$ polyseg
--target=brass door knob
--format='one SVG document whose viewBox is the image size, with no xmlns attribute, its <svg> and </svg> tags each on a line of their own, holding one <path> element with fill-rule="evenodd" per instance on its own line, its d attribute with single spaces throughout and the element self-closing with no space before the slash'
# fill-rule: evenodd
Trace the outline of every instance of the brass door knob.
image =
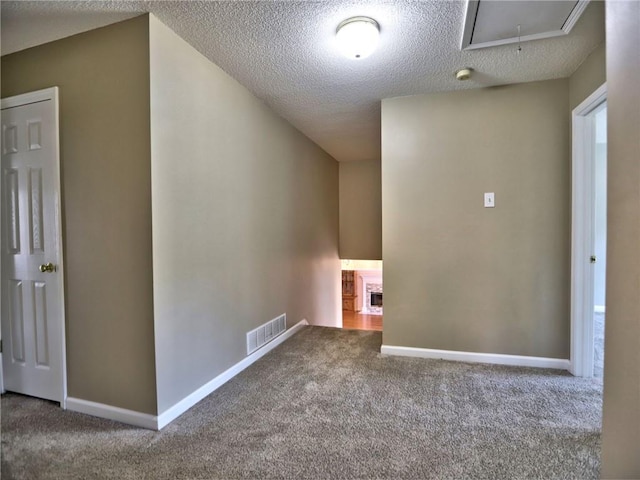
<svg viewBox="0 0 640 480">
<path fill-rule="evenodd" d="M 43 273 L 49 272 L 53 272 L 56 270 L 56 266 L 50 262 L 49 263 L 40 265 L 39 270 Z"/>
</svg>

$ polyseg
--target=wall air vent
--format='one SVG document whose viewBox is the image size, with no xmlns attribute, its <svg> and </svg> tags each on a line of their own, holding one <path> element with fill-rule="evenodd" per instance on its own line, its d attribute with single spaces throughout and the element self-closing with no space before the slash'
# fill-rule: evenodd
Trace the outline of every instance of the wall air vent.
<svg viewBox="0 0 640 480">
<path fill-rule="evenodd" d="M 286 313 L 281 315 L 270 321 L 247 333 L 247 356 L 271 341 L 281 334 L 286 330 Z"/>
</svg>

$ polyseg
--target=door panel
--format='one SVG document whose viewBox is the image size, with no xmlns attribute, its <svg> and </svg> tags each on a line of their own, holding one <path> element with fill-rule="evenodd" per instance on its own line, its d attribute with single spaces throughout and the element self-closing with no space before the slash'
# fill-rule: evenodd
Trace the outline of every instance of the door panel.
<svg viewBox="0 0 640 480">
<path fill-rule="evenodd" d="M 9 309 L 11 341 L 10 345 L 11 360 L 15 363 L 19 363 L 24 364 L 25 360 L 24 326 L 23 303 L 23 290 L 22 288 L 23 282 L 11 278 L 8 282 L 9 286 L 9 299 L 7 307 Z"/>
<path fill-rule="evenodd" d="M 19 193 L 19 172 L 15 169 L 6 169 L 4 172 L 4 186 L 5 198 L 3 202 L 6 206 L 8 218 L 7 221 L 8 222 L 6 231 L 8 254 L 20 254 L 20 230 Z"/>
<path fill-rule="evenodd" d="M 29 208 L 30 230 L 30 245 L 31 253 L 44 253 L 43 223 L 44 223 L 43 215 L 42 192 L 42 169 L 29 169 Z"/>
<path fill-rule="evenodd" d="M 57 115 L 55 100 L 49 99 L 7 108 L 3 99 L 2 118 L 3 146 L 2 153 L 3 198 L 2 221 L 2 336 L 4 340 L 3 365 L 4 386 L 6 390 L 62 402 L 64 394 L 64 326 L 61 270 L 41 271 L 40 266 L 50 263 L 57 267 L 61 260 L 57 209 L 58 187 Z"/>
</svg>

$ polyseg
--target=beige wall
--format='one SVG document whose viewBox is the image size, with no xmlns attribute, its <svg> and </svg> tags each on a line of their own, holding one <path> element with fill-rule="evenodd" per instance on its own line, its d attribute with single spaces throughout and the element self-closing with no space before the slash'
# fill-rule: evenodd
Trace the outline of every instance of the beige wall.
<svg viewBox="0 0 640 480">
<path fill-rule="evenodd" d="M 467 91 L 388 99 L 382 103 L 382 175 L 385 312 L 384 344 L 438 349 L 562 358 L 569 358 L 570 189 L 568 79 Z M 483 192 L 495 192 L 496 208 L 483 208 Z"/>
<path fill-rule="evenodd" d="M 343 162 L 339 163 L 340 246 L 340 257 L 344 259 L 363 259 L 378 260 L 382 259 L 382 223 L 381 200 L 381 163 L 377 160 L 365 161 Z"/>
<path fill-rule="evenodd" d="M 607 311 L 605 341 L 602 477 L 610 479 L 640 479 L 640 280 L 640 159 L 640 63 L 640 2 L 624 2 L 607 2 L 606 11 L 607 47 L 608 129 L 608 186 Z"/>
<path fill-rule="evenodd" d="M 151 236 L 151 214 L 148 23 L 145 16 L 2 57 L 2 97 L 10 96 L 57 85 L 60 89 L 61 151 L 66 303 L 68 390 L 69 396 L 152 414 L 156 412 L 153 325 Z"/>
<path fill-rule="evenodd" d="M 571 76 L 569 80 L 569 101 L 570 111 L 575 108 L 606 81 L 606 53 L 605 44 L 603 43 L 594 50 Z"/>
<path fill-rule="evenodd" d="M 336 325 L 340 317 L 340 265 L 338 254 L 338 163 L 156 19 L 151 16 L 151 97 L 154 284 L 158 411 L 165 410 L 246 356 L 246 332 L 286 311 L 289 328 L 305 317 L 311 324 Z"/>
</svg>

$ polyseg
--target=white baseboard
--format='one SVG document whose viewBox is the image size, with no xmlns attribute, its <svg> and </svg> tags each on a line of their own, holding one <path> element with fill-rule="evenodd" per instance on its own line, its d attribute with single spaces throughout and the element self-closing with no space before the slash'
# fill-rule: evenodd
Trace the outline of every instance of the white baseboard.
<svg viewBox="0 0 640 480">
<path fill-rule="evenodd" d="M 216 377 L 162 413 L 157 418 L 157 430 L 161 429 L 228 381 L 296 333 L 302 328 L 310 323 L 305 318 L 277 337 L 272 341 L 251 354 Z"/>
<path fill-rule="evenodd" d="M 430 349 L 386 345 L 382 345 L 381 350 L 382 354 L 446 360 L 467 362 L 474 363 L 484 363 L 515 366 L 533 367 L 568 370 L 570 365 L 569 360 L 552 358 L 511 355 L 468 352 Z"/>
<path fill-rule="evenodd" d="M 113 420 L 140 427 L 153 430 L 157 430 L 157 416 L 139 412 L 81 399 L 71 397 L 67 397 L 66 402 L 66 406 L 67 410 L 73 411 L 98 417 Z"/>
<path fill-rule="evenodd" d="M 307 320 L 303 319 L 270 342 L 228 369 L 171 407 L 158 416 L 152 415 L 94 402 L 71 397 L 67 397 L 65 406 L 68 410 L 112 420 L 152 430 L 160 430 L 218 388 L 292 336 L 302 328 L 309 324 Z"/>
</svg>

